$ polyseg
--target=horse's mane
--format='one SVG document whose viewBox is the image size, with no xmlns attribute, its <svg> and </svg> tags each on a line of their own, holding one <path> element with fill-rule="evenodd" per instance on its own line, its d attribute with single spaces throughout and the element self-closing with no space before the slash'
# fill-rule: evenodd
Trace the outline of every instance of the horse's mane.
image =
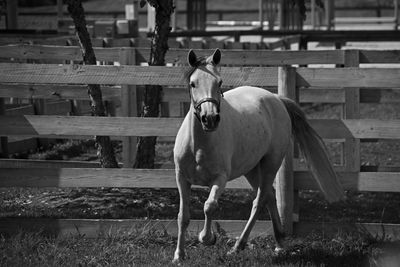
<svg viewBox="0 0 400 267">
<path fill-rule="evenodd" d="M 199 57 L 198 56 L 196 63 L 195 62 L 194 66 L 189 66 L 189 68 L 185 71 L 184 76 L 185 81 L 189 81 L 190 77 L 196 69 L 200 66 L 204 66 L 208 64 L 207 61 L 207 57 L 203 56 Z"/>
</svg>

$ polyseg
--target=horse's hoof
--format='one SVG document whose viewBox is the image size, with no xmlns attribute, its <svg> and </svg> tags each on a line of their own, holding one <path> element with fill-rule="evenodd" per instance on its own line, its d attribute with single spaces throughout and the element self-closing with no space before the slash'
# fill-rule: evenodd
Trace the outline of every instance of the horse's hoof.
<svg viewBox="0 0 400 267">
<path fill-rule="evenodd" d="M 179 266 L 181 266 L 183 261 L 183 259 L 182 258 L 178 258 L 174 257 L 173 261 L 172 259 L 172 264 Z"/>
<path fill-rule="evenodd" d="M 226 255 L 228 256 L 232 256 L 238 253 L 239 251 L 237 247 L 235 246 L 229 250 Z"/>
<path fill-rule="evenodd" d="M 235 245 L 233 246 L 231 250 L 229 250 L 227 254 L 228 256 L 233 255 L 238 253 L 239 251 L 244 250 L 247 245 L 246 243 L 241 243 L 243 242 L 236 241 Z"/>
<path fill-rule="evenodd" d="M 201 235 L 203 234 L 200 233 L 199 238 L 199 242 L 206 246 L 211 246 L 216 244 L 217 238 L 215 234 L 213 233 L 211 234 L 211 238 L 204 238 L 206 237 Z"/>
<path fill-rule="evenodd" d="M 276 256 L 282 255 L 285 251 L 285 249 L 283 248 L 284 247 L 279 246 L 275 247 L 275 248 L 273 252 L 273 255 Z"/>
<path fill-rule="evenodd" d="M 277 243 L 277 247 L 279 247 L 281 251 L 282 250 L 289 247 L 293 242 L 293 238 L 289 237 L 290 236 L 286 236 L 281 238 L 280 238 Z"/>
<path fill-rule="evenodd" d="M 185 253 L 180 251 L 176 251 L 174 255 L 174 257 L 172 261 L 172 265 L 173 264 L 180 266 L 182 263 L 185 257 Z"/>
<path fill-rule="evenodd" d="M 178 266 L 182 266 L 182 261 L 178 259 L 173 259 L 172 262 L 172 264 Z"/>
</svg>

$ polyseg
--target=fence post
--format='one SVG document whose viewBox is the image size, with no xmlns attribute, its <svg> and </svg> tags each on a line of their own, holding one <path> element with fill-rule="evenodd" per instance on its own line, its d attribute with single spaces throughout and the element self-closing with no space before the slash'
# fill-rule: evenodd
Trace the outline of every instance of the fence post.
<svg viewBox="0 0 400 267">
<path fill-rule="evenodd" d="M 325 0 L 324 5 L 325 3 L 325 16 L 327 28 L 327 30 L 333 30 L 334 26 L 335 10 L 334 0 Z"/>
<path fill-rule="evenodd" d="M 17 29 L 18 27 L 18 1 L 8 0 L 6 2 L 6 29 Z"/>
<path fill-rule="evenodd" d="M 121 116 L 132 117 L 137 116 L 137 94 L 135 85 L 122 85 L 121 90 Z M 137 137 L 123 137 L 122 146 L 122 159 L 124 168 L 131 168 L 134 164 L 136 156 Z M 121 49 L 120 56 L 120 65 L 136 65 L 136 50 L 132 49 Z"/>
<path fill-rule="evenodd" d="M 259 0 L 259 17 L 260 29 L 263 30 L 264 18 L 265 4 L 265 0 Z"/>
<path fill-rule="evenodd" d="M 285 233 L 289 235 L 293 234 L 293 224 L 294 198 L 295 200 L 294 191 L 293 159 L 294 150 L 294 146 L 292 142 L 287 154 L 277 174 L 276 181 L 276 197 L 278 210 Z M 296 99 L 296 72 L 295 68 L 288 66 L 283 66 L 278 68 L 278 94 L 294 100 Z"/>
<path fill-rule="evenodd" d="M 393 1 L 394 3 L 394 17 L 395 21 L 394 26 L 394 30 L 397 30 L 399 25 L 399 0 L 395 0 Z"/>
<path fill-rule="evenodd" d="M 8 138 L 7 136 L 4 136 L 0 137 L 0 147 L 1 149 L 0 158 L 7 158 L 9 157 L 8 146 Z M 5 112 L 6 110 L 4 98 L 0 98 L 0 116 L 1 116 L 5 115 Z"/>
<path fill-rule="evenodd" d="M 347 171 L 360 172 L 360 140 L 355 138 L 346 138 L 344 145 L 344 155 L 345 167 Z M 343 109 L 343 119 L 360 119 L 360 88 L 345 88 L 345 103 Z M 359 50 L 344 50 L 344 67 L 359 67 Z"/>
<path fill-rule="evenodd" d="M 61 29 L 61 25 L 62 27 L 61 23 L 63 19 L 63 0 L 57 0 L 57 29 L 60 33 Z"/>
</svg>

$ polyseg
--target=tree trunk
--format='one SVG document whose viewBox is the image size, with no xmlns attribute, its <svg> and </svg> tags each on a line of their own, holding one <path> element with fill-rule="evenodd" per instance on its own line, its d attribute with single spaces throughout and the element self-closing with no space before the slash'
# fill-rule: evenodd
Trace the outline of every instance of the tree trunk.
<svg viewBox="0 0 400 267">
<path fill-rule="evenodd" d="M 156 14 L 156 20 L 154 33 L 151 45 L 151 51 L 149 64 L 152 66 L 161 66 L 165 65 L 165 55 L 168 49 L 168 36 L 171 30 L 170 23 L 171 15 L 174 10 L 173 0 L 148 0 L 147 2 L 155 8 Z M 137 146 L 137 155 L 134 168 L 154 168 L 155 149 L 156 137 L 140 137 Z M 162 86 L 146 86 L 144 92 L 142 117 L 159 117 L 159 108 L 161 100 Z"/>
<path fill-rule="evenodd" d="M 96 59 L 89 34 L 87 30 L 83 7 L 82 6 L 81 0 L 68 0 L 68 10 L 74 22 L 77 34 L 82 52 L 84 64 L 89 65 L 96 65 Z M 109 136 L 95 136 L 98 156 L 99 157 L 101 166 L 105 168 L 117 168 L 118 164 L 115 158 L 114 150 Z M 99 85 L 89 84 L 88 87 L 88 92 L 91 102 L 91 111 L 93 116 L 105 116 L 105 109 L 103 103 L 101 90 Z"/>
</svg>

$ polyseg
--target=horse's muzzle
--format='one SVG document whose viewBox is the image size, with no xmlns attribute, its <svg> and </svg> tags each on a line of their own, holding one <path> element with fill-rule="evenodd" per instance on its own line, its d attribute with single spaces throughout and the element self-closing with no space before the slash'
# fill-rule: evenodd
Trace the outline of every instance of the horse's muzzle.
<svg viewBox="0 0 400 267">
<path fill-rule="evenodd" d="M 204 115 L 201 115 L 201 123 L 204 131 L 210 132 L 216 130 L 220 121 L 220 117 L 219 113 L 215 113 L 217 114 Z"/>
</svg>

